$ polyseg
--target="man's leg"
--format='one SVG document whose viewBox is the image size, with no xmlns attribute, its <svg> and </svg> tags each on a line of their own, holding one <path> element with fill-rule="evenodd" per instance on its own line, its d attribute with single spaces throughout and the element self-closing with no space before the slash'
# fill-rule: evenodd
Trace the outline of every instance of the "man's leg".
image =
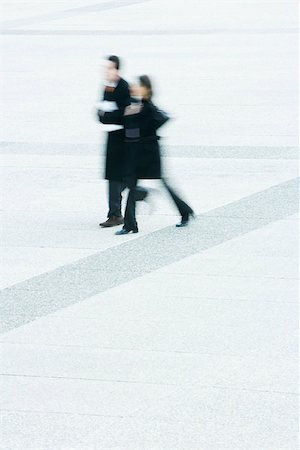
<svg viewBox="0 0 300 450">
<path fill-rule="evenodd" d="M 122 193 L 126 186 L 124 183 L 117 181 L 109 180 L 108 193 L 108 201 L 109 205 L 108 218 L 106 221 L 99 224 L 102 227 L 110 227 L 120 225 L 124 223 L 121 211 Z"/>
<path fill-rule="evenodd" d="M 123 183 L 118 181 L 110 180 L 109 181 L 109 190 L 108 194 L 109 198 L 109 205 L 108 218 L 117 217 L 122 217 L 121 207 L 122 199 L 122 192 L 125 188 L 127 186 Z"/>
</svg>

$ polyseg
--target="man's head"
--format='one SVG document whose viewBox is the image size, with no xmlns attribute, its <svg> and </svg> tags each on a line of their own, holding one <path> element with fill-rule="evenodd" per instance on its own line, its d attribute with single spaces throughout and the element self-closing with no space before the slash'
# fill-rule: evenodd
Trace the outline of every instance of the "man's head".
<svg viewBox="0 0 300 450">
<path fill-rule="evenodd" d="M 112 55 L 108 57 L 107 58 L 105 63 L 104 74 L 106 81 L 111 82 L 117 82 L 120 77 L 119 71 L 120 67 L 120 60 L 118 56 Z"/>
</svg>

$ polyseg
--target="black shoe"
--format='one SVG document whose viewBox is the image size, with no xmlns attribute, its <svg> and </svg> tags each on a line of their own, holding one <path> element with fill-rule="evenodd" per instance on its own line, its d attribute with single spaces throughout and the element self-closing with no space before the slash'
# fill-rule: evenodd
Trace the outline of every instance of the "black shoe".
<svg viewBox="0 0 300 450">
<path fill-rule="evenodd" d="M 177 224 L 176 223 L 176 227 L 184 227 L 188 225 L 190 218 L 191 218 L 195 219 L 195 215 L 193 211 L 190 212 L 186 215 L 182 216 L 181 222 Z"/>
<path fill-rule="evenodd" d="M 138 228 L 132 229 L 134 230 L 128 230 L 124 228 L 122 228 L 122 229 L 116 232 L 115 235 L 125 235 L 130 233 L 130 232 L 134 233 L 138 233 Z"/>
</svg>

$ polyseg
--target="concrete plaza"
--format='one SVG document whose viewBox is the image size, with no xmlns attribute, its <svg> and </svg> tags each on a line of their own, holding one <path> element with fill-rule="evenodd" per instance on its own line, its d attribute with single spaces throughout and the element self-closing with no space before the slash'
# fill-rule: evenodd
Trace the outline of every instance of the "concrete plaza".
<svg viewBox="0 0 300 450">
<path fill-rule="evenodd" d="M 297 450 L 298 415 L 298 269 L 297 28 L 297 2 L 276 0 L 68 0 L 53 1 L 12 0 L 3 3 L 1 23 L 1 152 L 2 224 L 0 324 L 1 369 L 0 398 L 1 417 L 0 450 Z M 101 84 L 101 57 L 113 53 L 123 56 L 125 79 L 144 73 L 154 76 L 156 91 L 155 102 L 170 113 L 173 119 L 162 131 L 163 163 L 170 180 L 194 208 L 198 218 L 185 229 L 174 228 L 179 218 L 159 182 L 151 204 L 138 205 L 139 234 L 115 237 L 115 229 L 99 229 L 98 224 L 106 215 L 106 182 L 102 179 L 104 138 L 95 119 L 95 104 L 99 99 Z"/>
</svg>

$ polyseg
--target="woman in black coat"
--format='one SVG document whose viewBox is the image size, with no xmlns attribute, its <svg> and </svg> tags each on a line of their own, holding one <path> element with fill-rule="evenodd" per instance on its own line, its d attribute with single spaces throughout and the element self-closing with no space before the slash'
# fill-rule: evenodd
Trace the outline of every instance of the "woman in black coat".
<svg viewBox="0 0 300 450">
<path fill-rule="evenodd" d="M 162 177 L 159 141 L 156 131 L 161 126 L 168 120 L 168 116 L 157 108 L 151 101 L 152 95 L 152 88 L 150 80 L 146 74 L 139 78 L 139 86 L 133 89 L 133 94 L 137 94 L 141 97 L 141 101 L 133 103 L 129 106 L 125 108 L 124 117 L 125 141 L 125 148 L 123 172 L 124 180 L 129 190 L 125 213 L 123 229 L 117 232 L 118 235 L 127 234 L 130 232 L 137 233 L 138 230 L 135 213 L 136 191 L 137 181 L 141 179 L 161 179 L 176 205 L 182 218 L 180 223 L 176 225 L 180 227 L 188 225 L 190 217 L 194 215 L 193 210 L 184 201 L 179 198 Z"/>
</svg>

